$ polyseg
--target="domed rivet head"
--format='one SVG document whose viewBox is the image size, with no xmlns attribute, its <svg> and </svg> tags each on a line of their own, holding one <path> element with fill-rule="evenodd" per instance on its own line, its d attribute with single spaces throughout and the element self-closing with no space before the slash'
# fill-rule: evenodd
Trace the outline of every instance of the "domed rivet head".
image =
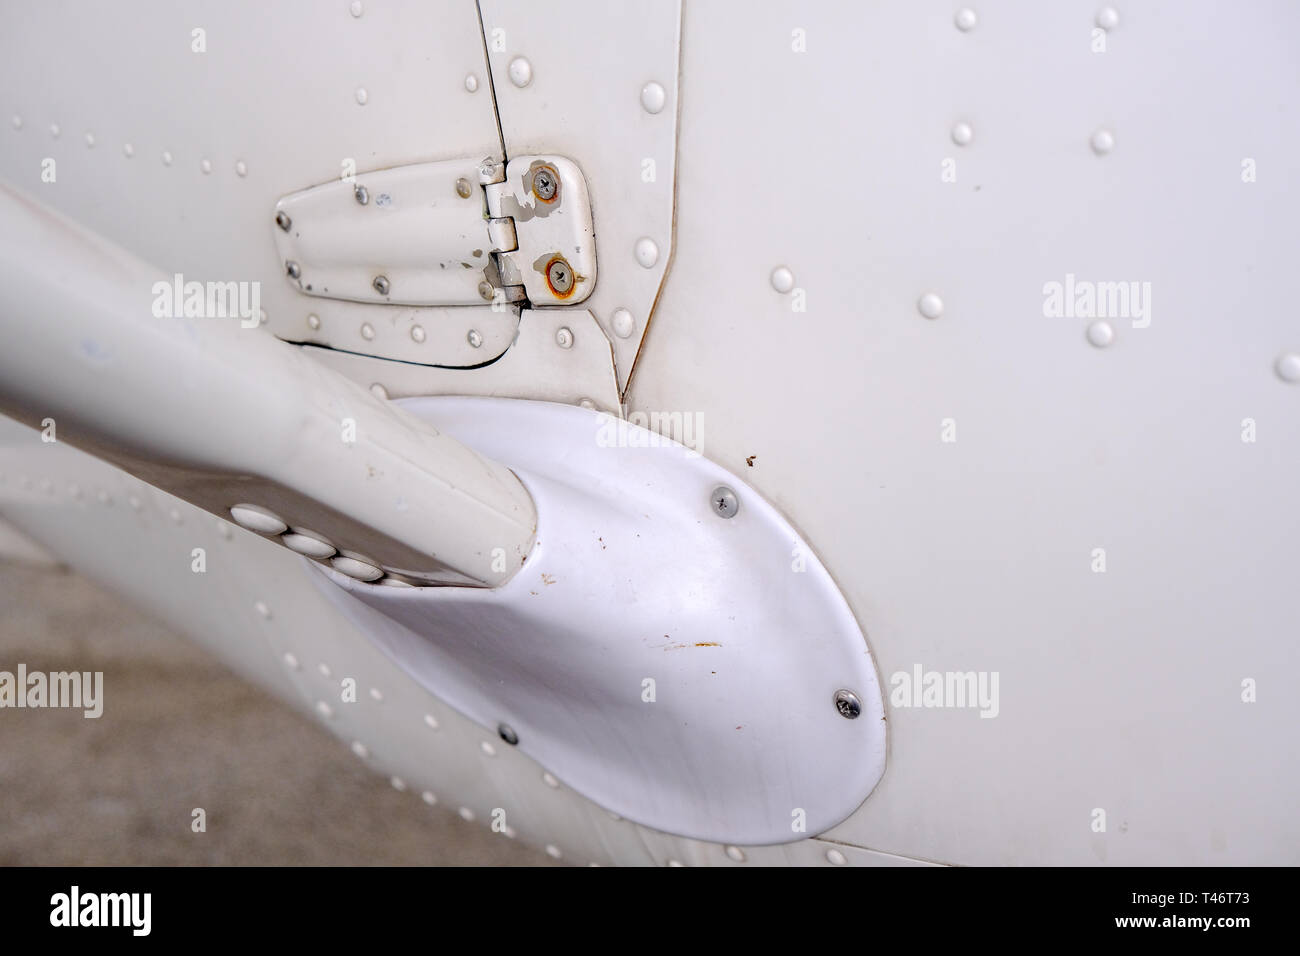
<svg viewBox="0 0 1300 956">
<path fill-rule="evenodd" d="M 365 105 L 368 101 L 368 91 L 362 87 L 356 90 L 355 93 L 356 102 L 360 105 Z"/>
<path fill-rule="evenodd" d="M 664 87 L 656 82 L 650 82 L 644 85 L 640 93 L 640 101 L 645 111 L 651 114 L 659 114 L 663 109 L 666 102 L 666 93 Z"/>
<path fill-rule="evenodd" d="M 508 69 L 508 74 L 511 81 L 517 88 L 523 88 L 529 85 L 532 79 L 532 68 L 530 63 L 525 57 L 517 57 L 510 62 Z"/>
<path fill-rule="evenodd" d="M 368 323 L 363 323 L 360 329 L 360 333 L 363 338 L 369 341 L 374 339 L 375 333 L 373 326 Z"/>
<path fill-rule="evenodd" d="M 498 727 L 498 734 L 501 739 L 509 745 L 514 746 L 518 745 L 519 739 L 517 734 L 508 724 L 502 723 Z"/>
<path fill-rule="evenodd" d="M 963 32 L 969 32 L 975 28 L 978 22 L 977 13 L 972 9 L 968 7 L 959 10 L 954 17 L 954 21 L 957 28 Z"/>
<path fill-rule="evenodd" d="M 472 192 L 472 188 L 468 179 L 462 177 L 457 179 L 455 186 L 456 194 L 462 198 L 469 198 Z"/>
<path fill-rule="evenodd" d="M 286 272 L 289 277 L 296 280 L 300 278 L 300 265 L 294 261 L 288 261 L 286 264 Z"/>
<path fill-rule="evenodd" d="M 235 165 L 235 170 L 238 176 L 242 177 L 246 177 L 247 173 L 247 165 L 242 161 L 237 161 Z"/>
<path fill-rule="evenodd" d="M 200 166 L 201 172 L 205 175 L 209 175 L 212 170 L 212 164 L 210 160 L 205 158 L 201 161 Z"/>
<path fill-rule="evenodd" d="M 561 257 L 556 257 L 548 264 L 546 274 L 547 281 L 554 293 L 561 296 L 569 295 L 574 286 L 574 278 L 573 271 L 567 262 Z"/>
<path fill-rule="evenodd" d="M 354 0 L 350 5 L 350 13 L 355 18 L 361 17 L 363 13 L 363 5 L 361 0 Z"/>
<path fill-rule="evenodd" d="M 473 93 L 477 91 L 479 84 L 477 76 L 473 74 L 469 74 L 465 77 L 464 86 L 467 92 Z"/>
<path fill-rule="evenodd" d="M 390 290 L 390 284 L 388 279 L 381 275 L 374 278 L 372 285 L 373 289 L 380 295 L 387 296 Z"/>
<path fill-rule="evenodd" d="M 952 141 L 957 145 L 962 146 L 969 145 L 973 140 L 973 129 L 968 122 L 958 122 L 952 127 L 951 134 Z"/>
<path fill-rule="evenodd" d="M 739 847 L 732 845 L 725 846 L 725 852 L 728 858 L 735 862 L 745 862 L 746 857 L 743 851 Z"/>
<path fill-rule="evenodd" d="M 594 402 L 587 398 L 583 398 L 579 402 L 580 407 L 587 410 L 594 410 L 596 406 Z"/>
<path fill-rule="evenodd" d="M 842 717 L 849 719 L 855 719 L 860 716 L 862 708 L 860 699 L 851 691 L 844 688 L 836 691 L 834 698 L 835 707 Z"/>
<path fill-rule="evenodd" d="M 417 343 L 423 343 L 426 339 L 426 333 L 422 326 L 416 325 L 410 329 L 410 335 L 413 341 Z"/>
<path fill-rule="evenodd" d="M 825 855 L 828 862 L 836 866 L 842 866 L 847 864 L 847 858 L 840 850 L 832 848 L 827 850 Z"/>
<path fill-rule="evenodd" d="M 944 304 L 941 298 L 937 295 L 933 293 L 925 293 L 918 301 L 917 306 L 918 310 L 922 316 L 928 319 L 936 319 L 942 316 L 944 309 Z"/>
<path fill-rule="evenodd" d="M 710 500 L 712 509 L 720 517 L 728 519 L 733 517 L 738 513 L 739 507 L 738 499 L 733 490 L 726 486 L 718 486 L 713 490 Z"/>
<path fill-rule="evenodd" d="M 307 320 L 309 327 L 313 330 L 318 330 L 321 325 L 321 321 L 317 315 L 313 313 L 308 315 Z"/>
<path fill-rule="evenodd" d="M 1275 362 L 1275 372 L 1282 381 L 1291 384 L 1300 383 L 1300 353 L 1293 353 L 1282 354 Z"/>
<path fill-rule="evenodd" d="M 1107 6 L 1100 9 L 1096 16 L 1096 25 L 1104 30 L 1111 30 L 1118 26 L 1119 20 L 1119 13 L 1113 6 Z"/>
<path fill-rule="evenodd" d="M 659 256 L 659 250 L 657 245 L 651 238 L 643 237 L 637 240 L 634 249 L 634 254 L 638 263 L 645 268 L 651 268 L 657 263 Z"/>
<path fill-rule="evenodd" d="M 1104 348 L 1112 344 L 1115 338 L 1114 329 L 1110 323 L 1102 319 L 1089 325 L 1086 331 L 1086 336 L 1089 343 L 1098 348 Z"/>
<path fill-rule="evenodd" d="M 130 158 L 134 156 L 134 147 L 131 143 L 126 143 L 123 147 L 123 153 L 125 157 Z"/>
<path fill-rule="evenodd" d="M 369 196 L 368 189 L 363 185 L 358 184 L 354 190 L 354 198 L 357 203 L 364 206 L 368 204 L 369 200 Z"/>
<path fill-rule="evenodd" d="M 547 167 L 541 167 L 533 174 L 532 185 L 532 190 L 537 197 L 545 201 L 550 201 L 554 199 L 558 191 L 559 184 L 557 175 L 554 170 Z"/>
<path fill-rule="evenodd" d="M 570 349 L 574 343 L 574 336 L 571 330 L 567 327 L 563 327 L 557 330 L 555 338 L 557 346 L 563 349 Z"/>
<path fill-rule="evenodd" d="M 773 288 L 778 292 L 784 294 L 790 292 L 794 286 L 794 278 L 792 272 L 783 265 L 772 270 L 770 281 Z"/>
<path fill-rule="evenodd" d="M 1099 156 L 1109 154 L 1115 146 L 1115 142 L 1113 133 L 1107 129 L 1102 128 L 1096 131 L 1092 136 L 1090 140 L 1090 144 L 1093 151 Z"/>
<path fill-rule="evenodd" d="M 276 213 L 275 221 L 278 227 L 282 230 L 288 232 L 292 224 L 290 217 L 285 212 L 281 211 Z"/>
<path fill-rule="evenodd" d="M 161 160 L 164 165 L 169 166 L 173 163 L 173 155 L 168 151 L 164 151 L 161 155 Z"/>
<path fill-rule="evenodd" d="M 620 308 L 615 310 L 612 316 L 611 322 L 613 330 L 618 337 L 626 339 L 632 335 L 635 327 L 635 323 L 632 315 L 628 309 Z"/>
<path fill-rule="evenodd" d="M 470 329 L 467 334 L 467 342 L 471 347 L 476 349 L 481 347 L 483 340 L 481 335 L 476 329 Z"/>
<path fill-rule="evenodd" d="M 92 132 L 87 132 L 84 137 L 87 148 L 93 148 L 96 142 L 96 138 Z"/>
</svg>

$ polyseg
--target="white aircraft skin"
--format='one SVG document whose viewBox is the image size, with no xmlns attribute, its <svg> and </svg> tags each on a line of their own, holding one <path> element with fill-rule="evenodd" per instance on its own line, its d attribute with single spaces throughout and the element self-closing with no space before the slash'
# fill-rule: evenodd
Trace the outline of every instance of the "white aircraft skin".
<svg viewBox="0 0 1300 956">
<path fill-rule="evenodd" d="M 786 4 L 481 0 L 96 5 L 67 1 L 23 7 L 0 64 L 0 550 L 10 558 L 54 558 L 149 610 L 264 688 L 303 709 L 395 787 L 579 865 L 1296 865 L 1300 851 L 1294 582 L 1299 579 L 1300 329 L 1292 313 L 1300 126 L 1300 9 L 1290 3 L 919 2 Z M 102 687 L 103 720 L 113 721 L 112 682 Z"/>
</svg>

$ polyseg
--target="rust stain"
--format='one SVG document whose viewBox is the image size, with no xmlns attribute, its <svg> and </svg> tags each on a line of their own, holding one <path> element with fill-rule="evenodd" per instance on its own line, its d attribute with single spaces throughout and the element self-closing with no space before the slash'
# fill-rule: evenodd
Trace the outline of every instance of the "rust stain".
<svg viewBox="0 0 1300 956">
<path fill-rule="evenodd" d="M 723 646 L 717 642 L 698 642 L 693 646 L 700 647 L 718 647 Z"/>
<path fill-rule="evenodd" d="M 751 455 L 746 458 L 746 463 L 749 467 L 753 467 L 755 461 L 757 457 L 756 455 Z"/>
<path fill-rule="evenodd" d="M 555 583 L 554 577 L 545 573 L 541 575 L 544 585 L 548 586 Z"/>
</svg>

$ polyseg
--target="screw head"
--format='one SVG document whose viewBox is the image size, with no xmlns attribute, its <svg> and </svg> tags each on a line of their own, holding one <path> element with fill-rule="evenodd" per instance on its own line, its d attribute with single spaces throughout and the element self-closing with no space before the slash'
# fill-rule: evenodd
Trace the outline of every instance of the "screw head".
<svg viewBox="0 0 1300 956">
<path fill-rule="evenodd" d="M 286 264 L 286 272 L 289 277 L 296 280 L 300 277 L 300 265 L 294 261 L 288 261 Z"/>
<path fill-rule="evenodd" d="M 715 513 L 721 517 L 729 519 L 735 516 L 739 509 L 738 499 L 733 490 L 726 486 L 718 486 L 713 491 L 711 497 L 711 505 Z"/>
<path fill-rule="evenodd" d="M 369 200 L 369 194 L 367 188 L 362 185 L 357 185 L 354 191 L 354 197 L 357 202 L 362 205 L 368 204 Z"/>
<path fill-rule="evenodd" d="M 384 296 L 388 295 L 390 287 L 389 281 L 385 276 L 379 275 L 372 281 L 372 286 L 377 293 Z"/>
<path fill-rule="evenodd" d="M 501 739 L 506 743 L 512 746 L 518 745 L 519 739 L 517 733 L 507 724 L 501 723 L 498 727 L 498 733 Z"/>
<path fill-rule="evenodd" d="M 291 219 L 285 212 L 281 211 L 275 215 L 275 222 L 280 229 L 287 232 L 291 227 Z"/>
<path fill-rule="evenodd" d="M 841 689 L 834 694 L 834 703 L 841 716 L 847 719 L 855 719 L 860 716 L 862 710 L 861 701 L 851 690 Z"/>
<path fill-rule="evenodd" d="M 566 296 L 573 291 L 574 283 L 573 272 L 568 263 L 561 257 L 557 256 L 551 260 L 547 267 L 546 278 L 553 292 L 560 296 Z"/>
<path fill-rule="evenodd" d="M 553 200 L 557 195 L 559 183 L 557 173 L 548 167 L 540 167 L 533 175 L 533 191 L 538 198 L 548 202 Z"/>
</svg>

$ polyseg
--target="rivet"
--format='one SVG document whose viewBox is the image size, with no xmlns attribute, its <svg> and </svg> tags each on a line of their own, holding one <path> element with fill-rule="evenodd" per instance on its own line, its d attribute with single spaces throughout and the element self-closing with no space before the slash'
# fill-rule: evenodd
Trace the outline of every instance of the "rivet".
<svg viewBox="0 0 1300 956">
<path fill-rule="evenodd" d="M 360 18 L 363 14 L 363 5 L 361 0 L 353 0 L 349 7 L 351 15 L 355 18 Z"/>
<path fill-rule="evenodd" d="M 373 383 L 369 389 L 371 393 L 382 400 L 388 400 L 390 396 L 386 388 L 381 383 Z"/>
<path fill-rule="evenodd" d="M 663 110 L 666 100 L 666 94 L 663 86 L 653 81 L 644 85 L 640 93 L 641 104 L 647 113 L 657 114 Z"/>
<path fill-rule="evenodd" d="M 279 540 L 285 547 L 299 554 L 319 560 L 324 560 L 333 556 L 336 552 L 336 548 L 330 543 L 314 535 L 294 531 L 282 535 Z"/>
<path fill-rule="evenodd" d="M 480 741 L 480 748 L 485 755 L 489 757 L 493 757 L 497 754 L 495 748 L 489 741 Z"/>
<path fill-rule="evenodd" d="M 289 277 L 296 280 L 300 278 L 300 265 L 294 261 L 288 261 L 286 264 L 286 272 Z"/>
<path fill-rule="evenodd" d="M 556 331 L 555 337 L 556 343 L 560 348 L 565 349 L 571 348 L 574 342 L 574 337 L 572 331 L 567 327 L 562 327 Z"/>
<path fill-rule="evenodd" d="M 363 185 L 358 184 L 354 190 L 354 198 L 356 202 L 363 206 L 368 204 L 369 196 L 367 188 Z"/>
<path fill-rule="evenodd" d="M 976 27 L 978 20 L 976 12 L 972 9 L 967 7 L 959 10 L 955 16 L 954 21 L 958 29 L 964 32 L 968 32 L 972 30 Z"/>
<path fill-rule="evenodd" d="M 321 325 L 321 320 L 316 314 L 312 313 L 307 316 L 307 322 L 310 328 L 317 331 Z"/>
<path fill-rule="evenodd" d="M 413 325 L 410 331 L 410 335 L 413 341 L 417 343 L 423 343 L 426 339 L 426 333 L 422 326 L 418 325 Z"/>
<path fill-rule="evenodd" d="M 126 143 L 123 147 L 123 152 L 126 157 L 130 158 L 134 156 L 134 148 L 132 144 Z"/>
<path fill-rule="evenodd" d="M 1115 337 L 1114 329 L 1108 321 L 1100 320 L 1089 325 L 1086 331 L 1087 340 L 1095 347 L 1104 348 L 1112 344 Z"/>
<path fill-rule="evenodd" d="M 436 805 L 437 799 L 435 795 L 430 791 L 422 791 L 421 798 L 427 805 L 432 806 Z"/>
<path fill-rule="evenodd" d="M 1096 16 L 1096 25 L 1104 30 L 1108 31 L 1115 28 L 1119 22 L 1119 13 L 1114 7 L 1108 6 L 1100 9 Z"/>
<path fill-rule="evenodd" d="M 529 85 L 532 79 L 532 68 L 530 63 L 525 57 L 517 57 L 510 62 L 508 69 L 508 74 L 511 81 L 517 88 L 523 88 Z"/>
<path fill-rule="evenodd" d="M 95 145 L 96 139 L 92 131 L 85 134 L 85 143 L 88 148 L 93 148 Z"/>
<path fill-rule="evenodd" d="M 1291 384 L 1300 383 L 1300 354 L 1292 352 L 1279 356 L 1275 363 L 1275 372 L 1282 381 Z"/>
<path fill-rule="evenodd" d="M 1109 153 L 1113 150 L 1115 143 L 1113 133 L 1105 128 L 1096 131 L 1092 136 L 1090 142 L 1091 147 L 1097 155 L 1105 155 Z"/>
<path fill-rule="evenodd" d="M 372 286 L 377 293 L 384 296 L 388 295 L 390 288 L 389 280 L 385 276 L 379 275 L 372 281 Z"/>
<path fill-rule="evenodd" d="M 206 175 L 211 173 L 212 165 L 209 159 L 206 158 L 201 161 L 200 166 L 202 172 Z"/>
<path fill-rule="evenodd" d="M 351 578 L 366 582 L 374 581 L 383 576 L 383 571 L 379 568 L 366 562 L 341 554 L 331 558 L 331 566 L 337 571 Z"/>
<path fill-rule="evenodd" d="M 477 91 L 479 84 L 478 78 L 473 74 L 469 74 L 465 77 L 464 84 L 465 88 L 468 92 L 473 93 Z"/>
<path fill-rule="evenodd" d="M 318 666 L 318 670 L 322 677 L 326 679 L 330 678 L 332 673 L 328 664 L 321 662 Z"/>
<path fill-rule="evenodd" d="M 625 308 L 620 308 L 615 310 L 612 316 L 611 322 L 613 330 L 618 337 L 623 338 L 627 338 L 631 336 L 635 327 L 635 323 L 631 312 Z"/>
<path fill-rule="evenodd" d="M 286 652 L 283 656 L 283 660 L 286 666 L 295 671 L 300 668 L 300 662 L 294 654 L 290 652 Z"/>
<path fill-rule="evenodd" d="M 264 602 L 259 600 L 254 603 L 254 609 L 258 615 L 264 619 L 270 619 L 271 615 L 271 611 L 268 605 Z"/>
<path fill-rule="evenodd" d="M 941 298 L 937 295 L 933 293 L 926 293 L 921 296 L 917 304 L 918 311 L 926 318 L 931 319 L 936 319 L 942 316 L 944 308 L 944 304 Z"/>
<path fill-rule="evenodd" d="M 469 198 L 472 192 L 472 188 L 468 179 L 462 177 L 456 180 L 455 188 L 457 195 L 463 198 Z"/>
<path fill-rule="evenodd" d="M 596 406 L 592 400 L 584 398 L 579 401 L 579 406 L 587 410 L 594 410 Z"/>
<path fill-rule="evenodd" d="M 61 130 L 60 126 L 56 123 L 52 123 L 49 128 L 51 133 L 52 137 L 57 138 L 61 135 Z"/>
<path fill-rule="evenodd" d="M 390 785 L 397 791 L 402 792 L 406 790 L 406 782 L 401 778 L 396 776 L 390 777 Z"/>
<path fill-rule="evenodd" d="M 238 176 L 243 177 L 247 176 L 247 165 L 242 161 L 237 161 L 235 165 L 235 170 Z"/>
<path fill-rule="evenodd" d="M 731 845 L 725 847 L 725 854 L 732 860 L 736 862 L 745 862 L 746 857 L 743 851 L 738 847 Z"/>
<path fill-rule="evenodd" d="M 357 103 L 364 106 L 368 100 L 368 91 L 363 87 L 359 87 L 355 92 L 355 98 Z"/>
<path fill-rule="evenodd" d="M 326 701 L 318 701 L 316 704 L 316 710 L 322 717 L 328 719 L 333 716 L 333 709 Z"/>
<path fill-rule="evenodd" d="M 573 271 L 567 262 L 562 257 L 556 256 L 547 264 L 546 276 L 548 284 L 556 295 L 564 296 L 570 293 L 574 286 L 574 278 Z"/>
<path fill-rule="evenodd" d="M 837 849 L 832 848 L 827 850 L 825 855 L 827 860 L 832 864 L 838 866 L 842 866 L 847 864 L 847 859 L 843 853 Z"/>
<path fill-rule="evenodd" d="M 164 151 L 161 155 L 161 160 L 164 165 L 169 166 L 173 163 L 173 155 L 168 151 Z"/>
<path fill-rule="evenodd" d="M 490 301 L 494 298 L 494 287 L 488 282 L 484 280 L 478 284 L 478 291 L 481 298 Z"/>
<path fill-rule="evenodd" d="M 503 741 L 511 746 L 516 746 L 519 741 L 518 734 L 508 725 L 503 723 L 498 725 L 498 734 Z"/>
<path fill-rule="evenodd" d="M 425 714 L 423 719 L 426 726 L 433 730 L 437 730 L 439 727 L 439 723 L 433 715 L 429 714 Z"/>
<path fill-rule="evenodd" d="M 725 485 L 720 485 L 712 491 L 710 499 L 711 506 L 716 514 L 723 518 L 732 518 L 738 513 L 739 503 L 734 491 Z"/>
<path fill-rule="evenodd" d="M 242 503 L 234 506 L 230 509 L 231 518 L 242 527 L 255 532 L 266 535 L 280 535 L 288 529 L 286 523 L 273 513 L 267 510 L 251 504 Z"/>
<path fill-rule="evenodd" d="M 351 745 L 351 750 L 356 756 L 362 759 L 367 759 L 369 751 L 361 741 L 353 741 Z"/>
<path fill-rule="evenodd" d="M 182 515 L 178 509 L 172 508 L 169 513 L 169 517 L 174 524 L 180 525 L 183 521 Z"/>
<path fill-rule="evenodd" d="M 671 858 L 667 860 L 666 866 L 670 868 L 681 868 L 685 866 L 679 861 Z"/>
<path fill-rule="evenodd" d="M 792 271 L 782 265 L 773 269 L 770 278 L 771 285 L 778 292 L 784 294 L 790 292 L 794 286 L 794 279 Z"/>
<path fill-rule="evenodd" d="M 552 844 L 547 844 L 545 847 L 545 852 L 554 859 L 562 859 L 562 852 L 558 847 Z"/>
<path fill-rule="evenodd" d="M 544 201 L 550 201 L 554 199 L 559 189 L 558 177 L 554 171 L 546 167 L 541 167 L 533 174 L 532 183 L 532 190 L 536 196 Z"/>
<path fill-rule="evenodd" d="M 559 781 L 550 772 L 544 772 L 542 776 L 543 782 L 550 788 L 555 789 L 559 787 Z"/>
<path fill-rule="evenodd" d="M 22 128 L 23 122 L 21 115 L 14 115 L 12 118 L 12 122 L 13 128 L 17 130 Z"/>
<path fill-rule="evenodd" d="M 467 822 L 472 822 L 475 818 L 474 812 L 468 808 L 463 806 L 458 809 L 458 813 L 461 818 Z"/>
<path fill-rule="evenodd" d="M 478 348 L 481 347 L 483 340 L 481 335 L 476 329 L 470 329 L 467 334 L 467 340 L 469 345 L 474 348 Z"/>
<path fill-rule="evenodd" d="M 862 712 L 861 702 L 857 695 L 851 691 L 846 689 L 836 690 L 833 700 L 836 708 L 842 717 L 849 719 L 856 719 Z"/>
<path fill-rule="evenodd" d="M 280 211 L 276 213 L 275 222 L 280 229 L 287 232 L 291 228 L 292 222 L 289 216 L 284 211 Z"/>
<path fill-rule="evenodd" d="M 658 262 L 659 250 L 657 245 L 651 238 L 643 237 L 637 240 L 634 249 L 635 258 L 640 265 L 646 268 L 651 268 Z"/>
<path fill-rule="evenodd" d="M 383 698 L 382 692 L 377 688 L 370 688 L 369 694 L 372 699 L 377 702 L 382 702 Z"/>
<path fill-rule="evenodd" d="M 973 130 L 969 123 L 963 122 L 959 122 L 952 127 L 951 134 L 952 141 L 959 146 L 965 146 L 970 144 L 973 139 Z"/>
</svg>

